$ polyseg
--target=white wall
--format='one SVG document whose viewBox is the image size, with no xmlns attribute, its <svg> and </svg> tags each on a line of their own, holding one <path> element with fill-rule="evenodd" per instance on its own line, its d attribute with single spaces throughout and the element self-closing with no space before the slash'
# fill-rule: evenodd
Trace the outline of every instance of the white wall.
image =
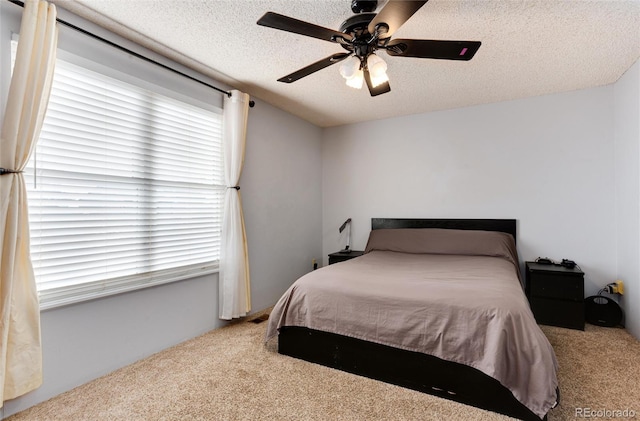
<svg viewBox="0 0 640 421">
<path fill-rule="evenodd" d="M 422 114 L 325 129 L 323 147 L 323 255 L 343 248 L 345 240 L 338 235 L 338 227 L 348 217 L 353 217 L 353 249 L 362 249 L 366 244 L 371 217 L 514 218 L 518 220 L 518 247 L 521 261 L 547 256 L 556 259 L 568 258 L 576 261 L 586 273 L 585 290 L 589 296 L 616 276 L 614 204 L 613 86 L 598 88 L 446 111 Z"/>
<path fill-rule="evenodd" d="M 247 147 L 244 169 L 240 184 L 248 239 L 254 308 L 258 310 L 273 306 L 283 293 L 298 277 L 312 269 L 312 259 L 322 259 L 321 148 L 322 129 L 260 101 L 256 105 L 250 112 Z"/>
<path fill-rule="evenodd" d="M 15 413 L 149 355 L 222 325 L 217 318 L 217 274 L 196 279 L 183 281 L 41 312 L 41 334 L 42 338 L 44 382 L 40 388 L 19 398 L 5 402 L 5 416 Z"/>
<path fill-rule="evenodd" d="M 615 139 L 616 199 L 617 245 L 617 277 L 625 282 L 626 289 L 625 294 L 620 301 L 625 311 L 626 327 L 634 336 L 640 339 L 640 62 L 636 62 L 622 77 L 614 86 L 615 123 L 614 127 Z"/>
</svg>

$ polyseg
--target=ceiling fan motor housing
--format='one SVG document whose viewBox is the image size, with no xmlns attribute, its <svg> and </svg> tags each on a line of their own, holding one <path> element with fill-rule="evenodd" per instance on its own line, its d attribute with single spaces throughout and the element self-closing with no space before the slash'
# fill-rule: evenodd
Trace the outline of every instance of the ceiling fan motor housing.
<svg viewBox="0 0 640 421">
<path fill-rule="evenodd" d="M 377 7 L 378 0 L 352 0 L 351 5 L 351 10 L 355 13 L 369 13 L 374 11 Z"/>
<path fill-rule="evenodd" d="M 339 28 L 340 32 L 352 35 L 355 38 L 368 34 L 368 25 L 373 19 L 376 15 L 375 13 L 360 13 L 352 16 L 344 21 Z"/>
<path fill-rule="evenodd" d="M 352 16 L 343 22 L 340 27 L 341 32 L 351 35 L 353 38 L 351 42 L 341 44 L 346 50 L 354 52 L 357 57 L 364 57 L 376 49 L 376 43 L 369 43 L 371 36 L 368 30 L 368 25 L 376 15 L 375 13 L 362 13 Z"/>
</svg>

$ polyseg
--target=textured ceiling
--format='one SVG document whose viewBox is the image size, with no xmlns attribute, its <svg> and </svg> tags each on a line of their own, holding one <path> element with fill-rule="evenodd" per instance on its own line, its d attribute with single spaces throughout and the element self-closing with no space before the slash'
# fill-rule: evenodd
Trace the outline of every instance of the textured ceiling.
<svg viewBox="0 0 640 421">
<path fill-rule="evenodd" d="M 344 50 L 336 44 L 256 25 L 256 21 L 268 10 L 337 30 L 342 22 L 351 15 L 350 0 L 273 0 L 269 1 L 247 0 L 221 1 L 217 0 L 52 0 L 58 5 L 107 28 L 322 127 L 467 106 L 598 86 L 615 82 L 640 56 L 640 0 L 431 0 L 394 34 L 393 38 L 407 38 L 481 41 L 482 45 L 471 62 L 395 57 L 379 53 L 387 61 L 391 92 L 371 98 L 365 86 L 362 90 L 348 89 L 338 71 L 338 65 L 327 68 L 291 84 L 279 83 L 277 79 L 322 58 Z"/>
</svg>

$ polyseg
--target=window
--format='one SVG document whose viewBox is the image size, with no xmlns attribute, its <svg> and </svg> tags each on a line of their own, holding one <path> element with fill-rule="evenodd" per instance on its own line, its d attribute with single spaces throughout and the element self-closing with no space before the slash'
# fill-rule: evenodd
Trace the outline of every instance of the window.
<svg viewBox="0 0 640 421">
<path fill-rule="evenodd" d="M 178 97 L 161 94 L 162 88 L 150 89 L 150 84 L 125 82 L 94 70 L 95 66 L 84 66 L 58 59 L 47 113 L 38 144 L 24 173 L 28 191 L 32 258 L 42 309 L 217 271 L 219 257 L 222 203 L 224 192 L 222 166 L 221 109 L 191 99 L 184 101 Z"/>
</svg>

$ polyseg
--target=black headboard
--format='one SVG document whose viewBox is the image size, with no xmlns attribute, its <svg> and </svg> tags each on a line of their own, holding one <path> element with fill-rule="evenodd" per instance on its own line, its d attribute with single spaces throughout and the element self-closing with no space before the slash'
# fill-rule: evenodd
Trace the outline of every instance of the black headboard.
<svg viewBox="0 0 640 421">
<path fill-rule="evenodd" d="M 431 228 L 456 229 L 493 231 L 504 232 L 510 234 L 516 239 L 516 219 L 433 219 L 371 218 L 372 230 L 380 229 L 417 228 Z"/>
</svg>

